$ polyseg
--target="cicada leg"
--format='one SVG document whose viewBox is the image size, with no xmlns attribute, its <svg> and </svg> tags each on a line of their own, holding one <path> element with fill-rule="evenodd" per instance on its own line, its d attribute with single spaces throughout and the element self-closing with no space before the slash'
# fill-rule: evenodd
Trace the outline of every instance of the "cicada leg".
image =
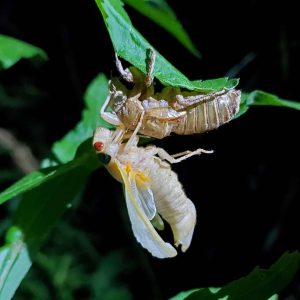
<svg viewBox="0 0 300 300">
<path fill-rule="evenodd" d="M 121 62 L 118 57 L 117 53 L 115 53 L 116 65 L 116 66 L 118 70 L 118 71 L 122 77 L 122 78 L 128 82 L 132 82 L 134 81 L 133 79 L 133 75 L 129 69 L 128 68 L 124 69 Z"/>
<path fill-rule="evenodd" d="M 194 107 L 203 103 L 215 100 L 218 97 L 223 95 L 227 93 L 228 90 L 227 89 L 223 89 L 223 90 L 204 95 L 200 95 L 184 96 L 180 94 L 179 94 L 175 96 L 177 103 L 183 107 L 177 111 L 184 110 L 194 108 Z"/>
<path fill-rule="evenodd" d="M 171 155 L 161 148 L 156 148 L 156 154 L 162 159 L 167 161 L 172 164 L 177 163 L 178 163 L 191 157 L 195 155 L 199 155 L 203 153 L 208 154 L 214 153 L 213 152 L 213 150 L 205 150 L 200 148 L 194 151 L 190 151 L 188 150 L 184 152 L 173 155 Z M 178 158 L 175 158 L 179 156 L 182 156 Z"/>
<path fill-rule="evenodd" d="M 111 124 L 116 126 L 120 126 L 122 124 L 115 112 L 107 112 L 106 110 L 109 105 L 110 101 L 112 97 L 114 98 L 116 93 L 118 92 L 114 91 L 110 91 L 109 94 L 106 99 L 100 110 L 100 116 L 107 122 Z"/>
</svg>

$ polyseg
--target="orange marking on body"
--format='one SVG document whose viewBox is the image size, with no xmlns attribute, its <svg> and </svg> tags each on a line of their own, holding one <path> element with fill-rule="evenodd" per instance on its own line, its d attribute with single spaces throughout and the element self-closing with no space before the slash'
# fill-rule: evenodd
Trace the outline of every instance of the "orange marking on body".
<svg viewBox="0 0 300 300">
<path fill-rule="evenodd" d="M 132 169 L 132 167 L 130 163 L 127 163 L 124 169 L 125 173 L 126 171 L 127 176 L 129 176 L 129 173 L 132 172 L 133 172 L 133 176 L 135 176 L 136 181 L 138 185 L 143 186 L 148 185 L 150 182 L 151 181 L 149 176 L 148 176 L 141 171 L 137 171 Z"/>
<path fill-rule="evenodd" d="M 144 172 L 139 171 L 137 172 L 136 173 L 136 180 L 138 184 L 138 185 L 145 186 L 143 185 L 148 185 L 151 181 L 150 177 L 143 173 Z"/>
<path fill-rule="evenodd" d="M 130 172 L 131 172 L 132 168 L 130 163 L 127 163 L 125 167 L 125 171 L 128 176 Z"/>
</svg>

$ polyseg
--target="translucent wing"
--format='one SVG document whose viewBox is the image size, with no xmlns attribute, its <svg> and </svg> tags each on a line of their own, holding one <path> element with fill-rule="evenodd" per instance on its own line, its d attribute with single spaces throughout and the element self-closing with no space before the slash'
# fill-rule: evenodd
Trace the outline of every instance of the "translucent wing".
<svg viewBox="0 0 300 300">
<path fill-rule="evenodd" d="M 177 256 L 177 252 L 174 247 L 170 244 L 163 241 L 156 231 L 143 210 L 140 205 L 138 200 L 136 196 L 137 191 L 134 191 L 131 185 L 128 177 L 124 169 L 119 162 L 116 162 L 123 180 L 125 187 L 125 193 L 126 203 L 132 227 L 133 232 L 138 242 L 145 248 L 154 256 L 160 258 L 165 258 Z"/>
<path fill-rule="evenodd" d="M 156 207 L 153 194 L 151 189 L 149 185 L 139 178 L 142 177 L 137 173 L 133 171 L 129 173 L 129 178 L 130 186 L 131 186 L 140 205 L 140 206 L 145 213 L 148 219 L 151 220 L 155 217 L 156 213 Z"/>
<path fill-rule="evenodd" d="M 175 122 L 179 119 L 186 115 L 186 112 L 178 112 L 168 107 L 164 107 L 160 108 L 153 108 L 148 110 L 146 116 L 149 118 L 157 119 L 157 120 L 169 122 Z"/>
</svg>

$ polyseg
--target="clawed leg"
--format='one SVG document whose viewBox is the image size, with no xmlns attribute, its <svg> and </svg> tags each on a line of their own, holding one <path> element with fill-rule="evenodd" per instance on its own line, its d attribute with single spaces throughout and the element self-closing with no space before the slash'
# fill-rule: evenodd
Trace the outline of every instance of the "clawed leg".
<svg viewBox="0 0 300 300">
<path fill-rule="evenodd" d="M 146 87 L 150 87 L 151 86 L 153 82 L 153 77 L 152 79 L 153 74 L 156 57 L 156 54 L 154 50 L 150 48 L 150 49 L 147 50 L 150 52 L 147 56 L 147 60 L 146 73 L 145 83 Z M 129 69 L 128 68 L 124 69 L 121 62 L 118 57 L 117 53 L 115 53 L 116 66 L 122 78 L 128 82 L 133 82 L 134 80 L 133 75 Z"/>
<path fill-rule="evenodd" d="M 200 148 L 194 151 L 190 151 L 188 150 L 184 152 L 178 153 L 174 155 L 171 155 L 167 153 L 164 149 L 160 148 L 156 148 L 157 150 L 157 154 L 161 159 L 166 160 L 171 164 L 178 163 L 191 157 L 195 155 L 199 155 L 202 153 L 210 154 L 213 153 L 213 150 L 205 150 Z M 180 158 L 175 158 L 178 157 Z"/>
<path fill-rule="evenodd" d="M 147 50 L 149 51 L 147 54 L 149 53 L 149 57 L 147 57 L 146 74 L 145 83 L 146 87 L 150 87 L 151 86 L 153 82 L 153 78 L 152 76 L 153 74 L 156 57 L 156 55 L 155 51 L 151 48 Z"/>
<path fill-rule="evenodd" d="M 115 126 L 120 126 L 122 124 L 117 115 L 113 112 L 105 112 L 101 113 L 101 115 L 102 119 L 109 123 L 110 124 L 114 125 Z"/>
<path fill-rule="evenodd" d="M 119 72 L 123 79 L 127 81 L 128 82 L 133 82 L 133 76 L 129 69 L 128 68 L 124 69 L 121 62 L 118 57 L 117 53 L 115 53 L 116 65 L 117 68 Z"/>
<path fill-rule="evenodd" d="M 179 94 L 175 96 L 177 102 L 185 108 L 187 108 L 191 106 L 195 106 L 205 102 L 208 102 L 213 100 L 220 96 L 221 96 L 227 93 L 228 90 L 224 89 L 220 91 L 204 95 L 198 95 L 188 96 L 184 97 L 183 95 Z"/>
<path fill-rule="evenodd" d="M 110 92 L 102 106 L 100 110 L 100 116 L 107 122 L 113 125 L 117 126 L 121 125 L 121 122 L 115 112 L 107 112 L 105 111 L 108 106 L 112 96 L 113 97 L 114 97 L 112 92 Z"/>
</svg>

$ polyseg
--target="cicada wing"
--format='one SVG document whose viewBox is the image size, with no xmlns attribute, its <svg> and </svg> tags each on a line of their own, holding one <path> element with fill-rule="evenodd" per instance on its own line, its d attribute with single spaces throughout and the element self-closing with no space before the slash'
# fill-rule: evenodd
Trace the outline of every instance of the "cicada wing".
<svg viewBox="0 0 300 300">
<path fill-rule="evenodd" d="M 145 213 L 148 219 L 151 220 L 154 218 L 157 212 L 153 194 L 149 184 L 145 183 L 138 179 L 139 175 L 139 174 L 132 172 L 129 176 L 130 187 L 131 186 L 140 205 L 140 206 Z"/>
<path fill-rule="evenodd" d="M 184 117 L 186 114 L 186 112 L 185 111 L 181 112 L 179 112 L 169 107 L 158 107 L 156 108 L 152 108 L 148 110 L 147 109 L 147 113 L 146 117 L 156 119 L 162 122 L 176 122 L 180 119 Z"/>
<path fill-rule="evenodd" d="M 177 256 L 177 252 L 174 247 L 170 244 L 163 241 L 156 231 L 143 210 L 139 205 L 139 201 L 136 196 L 136 193 L 133 189 L 130 183 L 127 175 L 123 167 L 117 162 L 124 184 L 125 188 L 125 195 L 128 212 L 132 227 L 133 232 L 138 242 L 154 256 L 160 258 L 165 258 Z"/>
</svg>

